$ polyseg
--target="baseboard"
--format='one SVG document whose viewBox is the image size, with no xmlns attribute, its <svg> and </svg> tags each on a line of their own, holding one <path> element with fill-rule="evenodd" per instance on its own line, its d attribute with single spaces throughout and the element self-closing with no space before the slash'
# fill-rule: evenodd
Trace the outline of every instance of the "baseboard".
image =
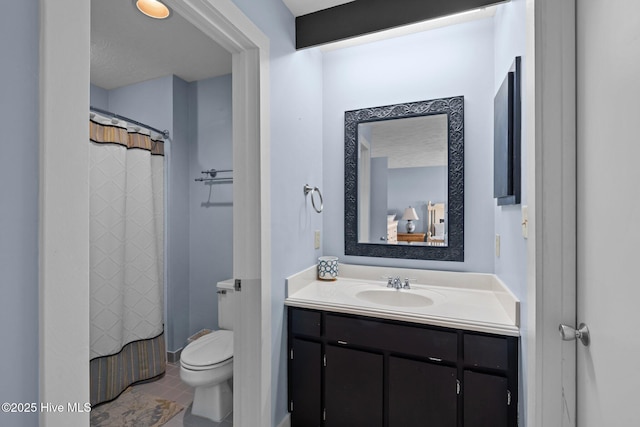
<svg viewBox="0 0 640 427">
<path fill-rule="evenodd" d="M 181 353 L 183 349 L 181 348 L 175 351 L 176 352 L 167 351 L 167 362 L 170 363 L 177 363 L 179 362 Z"/>
<path fill-rule="evenodd" d="M 282 420 L 278 426 L 279 427 L 289 427 L 291 426 L 290 413 L 287 413 L 283 420 Z"/>
</svg>

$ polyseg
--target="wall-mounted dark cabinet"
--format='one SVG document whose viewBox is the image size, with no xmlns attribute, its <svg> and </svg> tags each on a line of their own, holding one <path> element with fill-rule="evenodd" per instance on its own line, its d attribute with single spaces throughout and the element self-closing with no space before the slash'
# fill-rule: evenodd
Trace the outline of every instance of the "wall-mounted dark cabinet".
<svg viewBox="0 0 640 427">
<path fill-rule="evenodd" d="M 494 196 L 499 206 L 506 205 L 520 204 L 521 200 L 521 84 L 520 57 L 516 57 L 511 69 L 505 78 L 494 99 Z"/>
<path fill-rule="evenodd" d="M 495 335 L 366 317 L 289 307 L 288 311 L 289 345 L 289 396 L 292 427 L 411 427 L 415 426 L 446 427 L 517 427 L 518 353 L 518 338 Z"/>
</svg>

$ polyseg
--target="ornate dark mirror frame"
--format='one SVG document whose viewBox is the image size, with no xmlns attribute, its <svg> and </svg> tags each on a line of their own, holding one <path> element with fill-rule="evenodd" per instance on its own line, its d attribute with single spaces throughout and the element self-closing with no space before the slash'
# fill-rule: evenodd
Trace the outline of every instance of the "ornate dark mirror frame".
<svg viewBox="0 0 640 427">
<path fill-rule="evenodd" d="M 345 112 L 345 255 L 448 261 L 464 261 L 464 97 L 458 96 L 431 100 L 362 109 Z M 446 114 L 448 119 L 448 247 L 360 243 L 358 239 L 358 127 L 360 123 L 430 115 Z"/>
</svg>

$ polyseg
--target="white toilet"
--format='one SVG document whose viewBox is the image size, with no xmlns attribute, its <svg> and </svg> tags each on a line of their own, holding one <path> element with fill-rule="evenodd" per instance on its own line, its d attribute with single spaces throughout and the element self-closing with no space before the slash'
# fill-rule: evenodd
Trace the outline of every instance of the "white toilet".
<svg viewBox="0 0 640 427">
<path fill-rule="evenodd" d="M 186 346 L 183 350 L 180 357 L 180 376 L 183 382 L 195 388 L 194 399 L 192 407 L 192 414 L 210 419 L 216 422 L 222 421 L 233 410 L 233 400 L 231 384 L 233 371 L 233 339 L 232 324 L 234 312 L 233 302 L 234 292 L 233 279 L 217 283 L 218 293 L 218 317 L 220 330 L 215 331 L 201 337 Z"/>
</svg>

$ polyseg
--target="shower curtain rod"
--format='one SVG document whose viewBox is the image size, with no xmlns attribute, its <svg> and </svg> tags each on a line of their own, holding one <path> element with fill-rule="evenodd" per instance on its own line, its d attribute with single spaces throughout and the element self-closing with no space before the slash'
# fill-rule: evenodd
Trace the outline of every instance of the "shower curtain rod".
<svg viewBox="0 0 640 427">
<path fill-rule="evenodd" d="M 170 132 L 167 130 L 162 131 L 158 129 L 137 121 L 124 116 L 119 115 L 102 109 L 90 106 L 90 111 L 91 111 L 125 121 L 132 124 L 147 128 L 156 132 L 157 133 L 162 135 L 164 139 L 169 139 Z"/>
</svg>

